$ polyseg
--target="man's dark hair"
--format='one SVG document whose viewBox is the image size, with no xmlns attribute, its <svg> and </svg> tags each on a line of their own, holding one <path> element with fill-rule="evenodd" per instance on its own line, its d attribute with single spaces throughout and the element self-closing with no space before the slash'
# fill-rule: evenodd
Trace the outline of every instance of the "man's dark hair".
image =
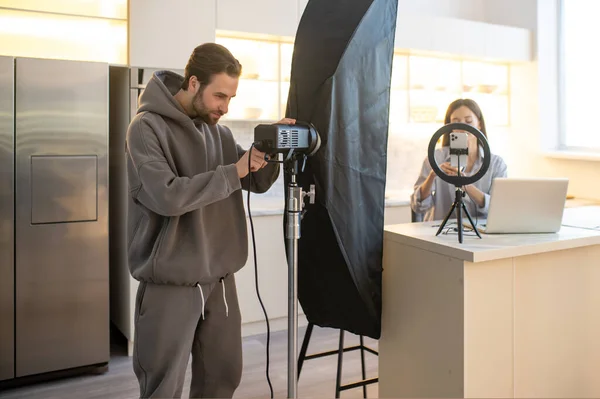
<svg viewBox="0 0 600 399">
<path fill-rule="evenodd" d="M 214 43 L 205 43 L 195 48 L 191 55 L 185 68 L 184 80 L 182 84 L 182 89 L 187 90 L 189 83 L 190 76 L 195 76 L 201 84 L 203 86 L 209 85 L 214 74 L 226 73 L 232 77 L 238 77 L 241 75 L 242 67 L 238 60 L 234 57 L 228 49 L 221 45 Z"/>
</svg>

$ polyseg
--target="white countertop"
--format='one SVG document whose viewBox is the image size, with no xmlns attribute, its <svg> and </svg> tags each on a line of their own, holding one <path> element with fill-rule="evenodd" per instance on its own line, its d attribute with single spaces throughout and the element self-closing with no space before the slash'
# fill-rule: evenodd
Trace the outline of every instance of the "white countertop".
<svg viewBox="0 0 600 399">
<path fill-rule="evenodd" d="M 479 262 L 574 248 L 592 245 L 600 245 L 600 230 L 563 226 L 558 233 L 548 234 L 482 234 L 481 240 L 472 231 L 463 237 L 463 243 L 459 244 L 457 233 L 435 235 L 440 222 L 411 223 L 385 226 L 384 240 L 397 242 L 466 261 Z"/>
<path fill-rule="evenodd" d="M 591 229 L 600 230 L 600 206 L 596 205 L 573 207 L 566 208 L 563 215 L 562 224 L 566 226 L 577 227 Z"/>
</svg>

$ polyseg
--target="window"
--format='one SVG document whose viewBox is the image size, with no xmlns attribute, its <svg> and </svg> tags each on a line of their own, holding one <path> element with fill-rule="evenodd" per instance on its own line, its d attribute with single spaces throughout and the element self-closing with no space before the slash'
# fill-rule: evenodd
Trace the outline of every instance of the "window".
<svg viewBox="0 0 600 399">
<path fill-rule="evenodd" d="M 597 16 L 600 12 L 600 0 L 560 0 L 559 37 L 559 138 L 559 148 L 564 150 L 583 151 L 600 151 L 600 132 L 597 126 L 596 119 L 600 106 L 600 75 L 598 71 L 600 63 L 600 54 L 595 48 L 596 39 L 600 36 L 600 25 L 597 20 Z"/>
</svg>

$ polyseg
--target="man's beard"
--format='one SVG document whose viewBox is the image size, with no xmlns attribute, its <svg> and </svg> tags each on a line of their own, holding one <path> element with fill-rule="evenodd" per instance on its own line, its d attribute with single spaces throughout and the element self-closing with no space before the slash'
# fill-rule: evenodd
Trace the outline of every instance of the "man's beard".
<svg viewBox="0 0 600 399">
<path fill-rule="evenodd" d="M 196 114 L 196 118 L 200 118 L 206 123 L 210 125 L 214 125 L 218 123 L 219 119 L 223 114 L 220 110 L 209 110 L 205 105 L 202 99 L 203 90 L 199 90 L 194 97 L 192 102 L 192 106 Z M 217 118 L 215 114 L 220 115 Z"/>
</svg>

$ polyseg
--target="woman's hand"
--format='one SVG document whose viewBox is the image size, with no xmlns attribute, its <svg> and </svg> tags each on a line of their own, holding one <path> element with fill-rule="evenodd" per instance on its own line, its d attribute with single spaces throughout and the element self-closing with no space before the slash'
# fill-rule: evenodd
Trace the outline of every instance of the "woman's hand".
<svg viewBox="0 0 600 399">
<path fill-rule="evenodd" d="M 447 175 L 452 176 L 457 176 L 458 174 L 458 170 L 456 167 L 450 166 L 452 165 L 448 162 L 445 162 L 439 165 L 439 166 L 442 171 Z M 462 176 L 462 171 L 461 174 Z"/>
<path fill-rule="evenodd" d="M 463 187 L 463 189 L 469 196 L 480 208 L 484 207 L 485 197 L 484 193 L 476 187 L 475 186 L 471 184 L 472 185 L 467 185 Z"/>
</svg>

